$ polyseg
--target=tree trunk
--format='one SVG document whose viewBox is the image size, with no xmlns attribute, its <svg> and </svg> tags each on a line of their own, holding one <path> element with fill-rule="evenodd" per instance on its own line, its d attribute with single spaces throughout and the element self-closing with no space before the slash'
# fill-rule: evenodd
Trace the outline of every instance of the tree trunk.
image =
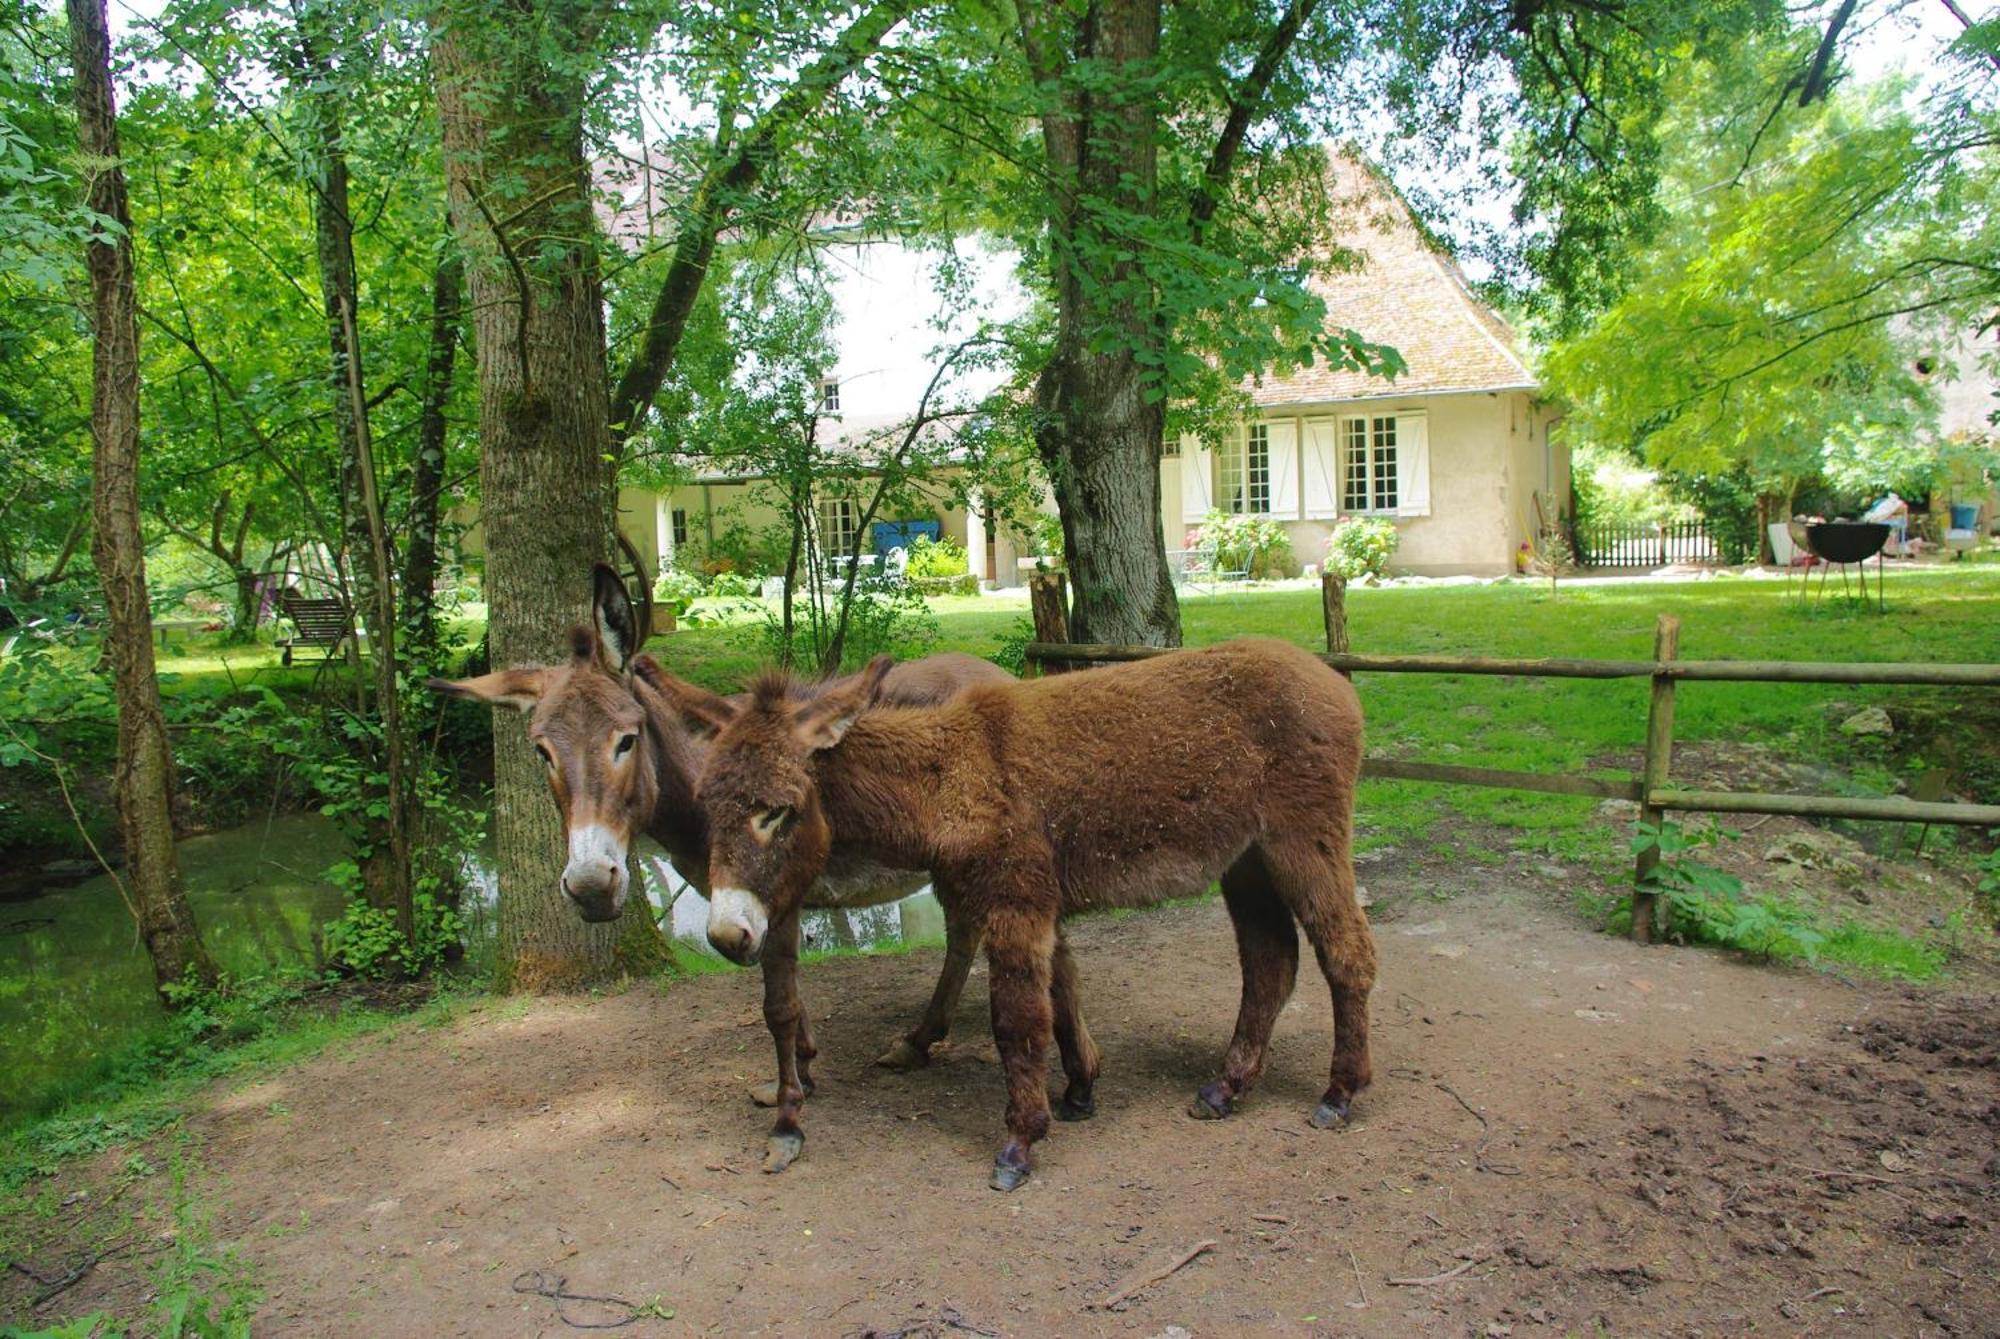
<svg viewBox="0 0 2000 1339">
<path fill-rule="evenodd" d="M 540 28 L 495 24 L 482 5 L 444 4 L 434 13 L 432 43 L 451 212 L 464 251 L 479 380 L 482 515 L 486 533 L 489 656 L 495 666 L 547 660 L 562 648 L 569 626 L 588 623 L 592 565 L 610 552 L 606 458 L 611 446 L 600 285 L 581 125 L 585 93 L 579 57 L 586 45 L 571 9 Z M 518 713 L 496 712 L 494 816 L 499 886 L 496 975 L 503 990 L 574 989 L 662 959 L 665 945 L 636 886 L 619 926 L 582 922 L 558 888 L 567 839 Z M 569 60 L 547 62 L 522 32 L 567 51 Z"/>
<path fill-rule="evenodd" d="M 117 233 L 101 233 L 85 247 L 92 292 L 93 342 L 93 553 L 107 605 L 106 651 L 111 664 L 118 707 L 118 744 L 114 785 L 133 905 L 161 994 L 191 977 L 210 985 L 216 977 L 179 879 L 171 819 L 173 765 L 158 692 L 138 502 L 139 430 L 139 367 L 136 301 L 127 194 L 119 154 L 104 0 L 68 0 L 82 159 L 91 210 L 119 225 Z"/>
<path fill-rule="evenodd" d="M 380 738 L 372 748 L 364 736 L 353 743 L 369 770 L 363 785 L 384 801 L 366 806 L 357 857 L 367 904 L 391 917 L 407 943 L 414 938 L 414 906 L 407 821 L 411 810 L 397 678 L 393 576 L 366 415 L 356 301 L 358 290 L 341 119 L 334 101 L 335 74 L 326 37 L 302 30 L 304 100 L 316 121 L 315 208 L 316 249 L 328 328 L 333 416 L 342 464 L 343 540 L 355 578 L 355 611 L 367 633 Z M 365 707 L 365 697 L 357 683 L 357 704 Z"/>
<path fill-rule="evenodd" d="M 1075 36 L 1050 26 L 1049 11 L 1022 10 L 1022 35 L 1030 63 L 1047 94 L 1058 74 L 1059 50 L 1094 69 L 1089 88 L 1067 87 L 1043 115 L 1043 140 L 1053 180 L 1051 258 L 1058 316 L 1055 350 L 1036 383 L 1037 445 L 1053 484 L 1064 533 L 1066 564 L 1072 586 L 1071 633 L 1078 642 L 1180 645 L 1180 620 L 1160 527 L 1160 445 L 1164 428 L 1163 338 L 1153 303 L 1143 297 L 1143 278 L 1131 241 L 1107 233 L 1102 217 L 1148 213 L 1157 208 L 1158 111 L 1146 77 L 1158 54 L 1161 19 L 1158 0 L 1106 0 L 1089 8 Z"/>
<path fill-rule="evenodd" d="M 447 412 L 452 388 L 461 317 L 464 264 L 456 245 L 449 245 L 441 257 L 434 273 L 430 338 L 416 455 L 412 466 L 409 533 L 403 569 L 404 626 L 409 640 L 409 657 L 417 664 L 434 667 L 438 654 L 435 588 L 438 569 L 438 538 L 448 425 Z"/>
</svg>

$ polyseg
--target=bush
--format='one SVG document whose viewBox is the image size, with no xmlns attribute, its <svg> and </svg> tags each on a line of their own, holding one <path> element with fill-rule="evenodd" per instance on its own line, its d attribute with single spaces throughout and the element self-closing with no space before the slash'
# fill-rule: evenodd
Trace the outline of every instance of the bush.
<svg viewBox="0 0 2000 1339">
<path fill-rule="evenodd" d="M 1296 566 L 1289 536 L 1281 523 L 1271 518 L 1252 515 L 1234 515 L 1211 510 L 1192 534 L 1192 547 L 1200 551 L 1214 568 L 1221 571 L 1243 571 L 1258 579 L 1268 579 L 1285 575 Z"/>
<path fill-rule="evenodd" d="M 966 549 L 950 539 L 934 540 L 927 536 L 918 536 L 909 548 L 906 573 L 911 579 L 960 577 L 969 573 L 969 561 Z"/>
<path fill-rule="evenodd" d="M 717 597 L 753 598 L 760 596 L 761 582 L 753 576 L 734 571 L 723 571 L 715 574 L 708 584 L 708 594 Z"/>
<path fill-rule="evenodd" d="M 980 590 L 979 580 L 968 572 L 953 576 L 936 576 L 912 578 L 910 583 L 924 596 L 946 595 L 978 595 Z"/>
<path fill-rule="evenodd" d="M 1378 517 L 1349 519 L 1336 525 L 1329 538 L 1327 552 L 1327 568 L 1347 580 L 1382 577 L 1399 543 L 1399 533 L 1390 521 Z"/>
<path fill-rule="evenodd" d="M 671 567 L 661 570 L 655 584 L 654 593 L 655 603 L 662 609 L 678 616 L 696 599 L 700 598 L 707 590 L 701 575 Z"/>
</svg>

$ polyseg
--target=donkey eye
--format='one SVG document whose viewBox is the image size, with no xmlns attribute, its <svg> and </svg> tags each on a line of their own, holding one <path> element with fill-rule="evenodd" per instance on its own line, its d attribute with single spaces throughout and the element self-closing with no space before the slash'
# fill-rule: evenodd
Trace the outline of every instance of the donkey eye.
<svg viewBox="0 0 2000 1339">
<path fill-rule="evenodd" d="M 555 769 L 556 763 L 550 750 L 544 745 L 538 742 L 534 746 L 536 751 L 551 770 Z"/>
<path fill-rule="evenodd" d="M 751 823 L 754 834 L 761 840 L 768 840 L 788 827 L 795 813 L 793 806 L 780 806 L 761 812 L 753 817 Z"/>
<path fill-rule="evenodd" d="M 622 757 L 636 746 L 637 738 L 636 733 L 627 733 L 618 740 L 614 752 L 614 758 Z"/>
</svg>

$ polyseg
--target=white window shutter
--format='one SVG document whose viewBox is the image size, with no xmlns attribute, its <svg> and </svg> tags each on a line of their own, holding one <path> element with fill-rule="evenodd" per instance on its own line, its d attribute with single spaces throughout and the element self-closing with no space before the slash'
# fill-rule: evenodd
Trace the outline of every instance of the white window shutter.
<svg viewBox="0 0 2000 1339">
<path fill-rule="evenodd" d="M 1426 415 L 1400 415 L 1396 420 L 1398 479 L 1398 516 L 1430 516 L 1430 458 Z"/>
<path fill-rule="evenodd" d="M 1184 525 L 1190 529 L 1196 527 L 1213 507 L 1212 495 L 1214 466 L 1212 453 L 1198 437 L 1184 438 L 1180 472 L 1181 478 L 1182 512 Z"/>
<path fill-rule="evenodd" d="M 1297 419 L 1281 419 L 1266 424 L 1270 477 L 1270 515 L 1276 519 L 1292 520 L 1300 517 L 1299 440 Z"/>
<path fill-rule="evenodd" d="M 1329 519 L 1337 516 L 1339 504 L 1336 419 L 1308 419 L 1304 425 L 1304 437 L 1302 455 L 1302 480 L 1303 516 L 1308 519 Z"/>
</svg>

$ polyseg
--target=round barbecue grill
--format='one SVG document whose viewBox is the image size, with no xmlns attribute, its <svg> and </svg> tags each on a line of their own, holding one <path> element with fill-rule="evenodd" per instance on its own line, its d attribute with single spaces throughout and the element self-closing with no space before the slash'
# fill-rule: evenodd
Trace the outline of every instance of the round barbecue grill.
<svg viewBox="0 0 2000 1339">
<path fill-rule="evenodd" d="M 1859 563 L 1877 555 L 1887 542 L 1892 529 L 1888 524 L 1869 522 L 1824 522 L 1807 526 L 1808 543 L 1812 552 L 1824 562 L 1832 564 Z"/>
<path fill-rule="evenodd" d="M 1876 588 L 1878 607 L 1884 603 L 1881 555 L 1891 532 L 1891 525 L 1873 522 L 1823 522 L 1809 525 L 1804 529 L 1809 550 L 1827 566 L 1821 573 L 1820 598 L 1824 598 L 1828 569 L 1840 567 L 1843 594 L 1847 588 L 1847 566 L 1854 566 L 1860 587 L 1860 596 L 1865 601 L 1867 594 L 1866 559 L 1875 558 L 1877 563 Z"/>
</svg>

